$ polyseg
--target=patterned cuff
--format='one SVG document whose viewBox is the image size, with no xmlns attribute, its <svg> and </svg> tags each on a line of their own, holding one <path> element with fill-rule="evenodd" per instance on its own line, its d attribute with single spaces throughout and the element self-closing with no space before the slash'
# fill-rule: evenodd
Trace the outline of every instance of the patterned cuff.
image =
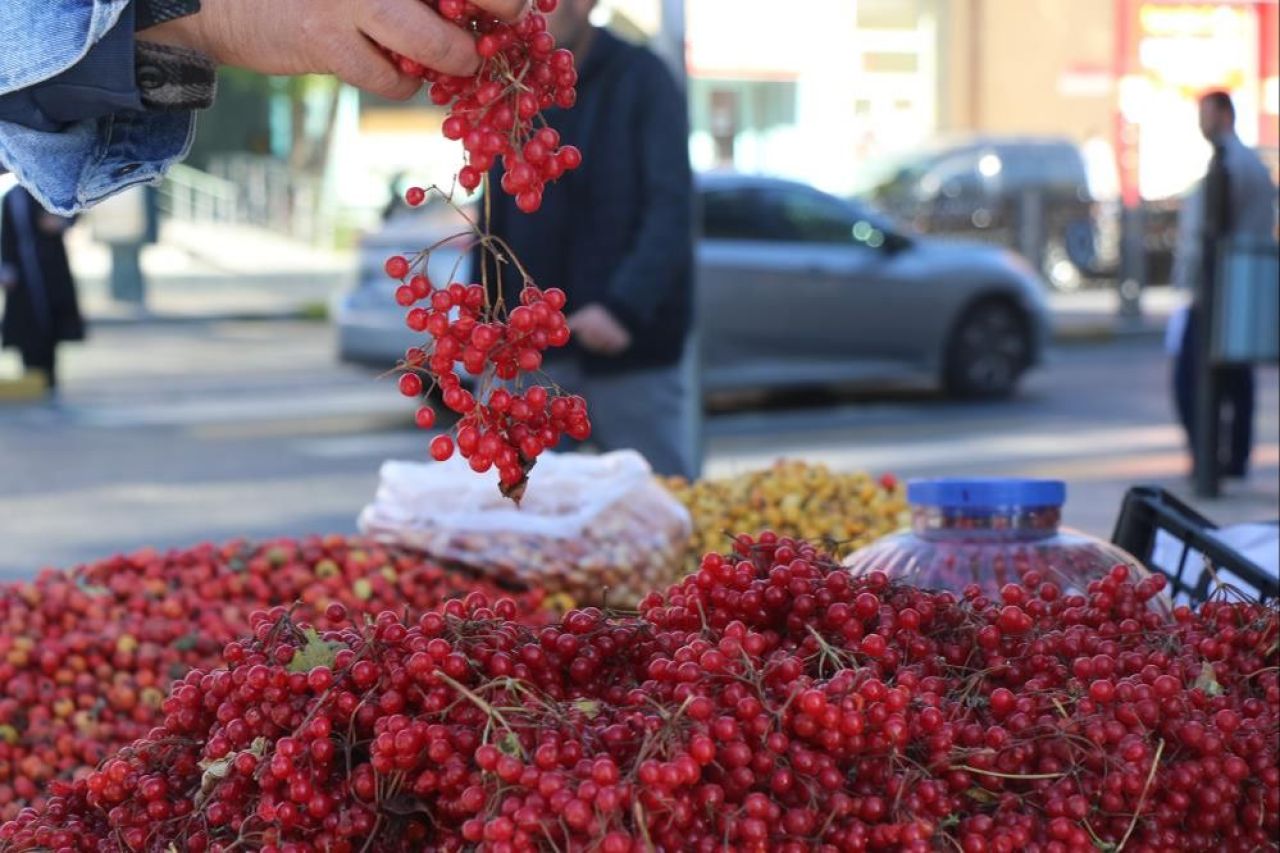
<svg viewBox="0 0 1280 853">
<path fill-rule="evenodd" d="M 212 105 L 216 92 L 217 65 L 204 54 L 187 49 L 139 41 L 136 45 L 136 79 L 142 103 L 148 110 L 170 112 L 206 109 Z"/>
<path fill-rule="evenodd" d="M 201 10 L 200 0 L 138 0 L 136 7 L 135 32 L 140 32 L 148 28 L 179 18 L 195 14 Z"/>
</svg>

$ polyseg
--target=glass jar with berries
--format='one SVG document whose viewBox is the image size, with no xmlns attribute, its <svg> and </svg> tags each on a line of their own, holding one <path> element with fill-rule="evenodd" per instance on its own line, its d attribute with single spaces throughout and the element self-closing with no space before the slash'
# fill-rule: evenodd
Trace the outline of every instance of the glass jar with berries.
<svg viewBox="0 0 1280 853">
<path fill-rule="evenodd" d="M 1132 556 L 1112 544 L 1060 525 L 1067 489 L 1061 480 L 995 479 L 927 479 L 910 481 L 907 492 L 912 521 L 909 529 L 881 539 L 853 553 L 844 563 L 856 575 L 879 571 L 896 580 L 923 587 L 948 590 L 962 594 L 975 585 L 986 595 L 998 595 L 1005 584 L 1054 584 L 1062 594 L 1086 593 L 1091 582 L 1102 582 L 1121 565 L 1136 582 L 1151 574 Z"/>
</svg>

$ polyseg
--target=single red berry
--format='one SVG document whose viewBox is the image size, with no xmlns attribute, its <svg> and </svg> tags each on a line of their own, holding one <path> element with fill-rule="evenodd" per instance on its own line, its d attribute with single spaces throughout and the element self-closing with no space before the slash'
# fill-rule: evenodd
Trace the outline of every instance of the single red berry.
<svg viewBox="0 0 1280 853">
<path fill-rule="evenodd" d="M 402 395 L 409 397 L 415 397 L 420 396 L 423 390 L 423 383 L 421 377 L 414 373 L 404 373 L 399 380 L 399 389 Z"/>
<path fill-rule="evenodd" d="M 437 461 L 443 462 L 450 458 L 453 454 L 454 450 L 454 442 L 448 435 L 441 435 L 434 438 L 430 445 L 430 455 Z"/>
<path fill-rule="evenodd" d="M 407 259 L 402 256 L 397 255 L 387 259 L 384 268 L 386 273 L 390 278 L 397 279 L 403 279 L 409 272 L 409 263 Z"/>
</svg>

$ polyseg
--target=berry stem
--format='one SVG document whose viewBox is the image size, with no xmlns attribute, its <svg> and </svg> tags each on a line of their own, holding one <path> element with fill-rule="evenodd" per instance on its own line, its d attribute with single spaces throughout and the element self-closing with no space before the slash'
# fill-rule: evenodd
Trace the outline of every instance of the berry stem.
<svg viewBox="0 0 1280 853">
<path fill-rule="evenodd" d="M 1131 836 L 1135 829 L 1148 795 L 1162 756 L 1166 741 L 1162 738 L 1159 742 L 1142 792 L 1125 834 L 1116 848 L 1116 853 L 1122 853 Z"/>
</svg>

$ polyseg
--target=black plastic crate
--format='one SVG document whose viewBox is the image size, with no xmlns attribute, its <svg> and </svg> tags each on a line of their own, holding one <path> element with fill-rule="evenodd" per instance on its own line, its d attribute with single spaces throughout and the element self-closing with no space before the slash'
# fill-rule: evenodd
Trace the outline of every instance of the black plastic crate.
<svg viewBox="0 0 1280 853">
<path fill-rule="evenodd" d="M 1280 581 L 1254 562 L 1214 536 L 1215 524 L 1168 492 L 1157 487 L 1139 486 L 1130 489 L 1125 497 L 1112 538 L 1112 542 L 1140 559 L 1149 569 L 1168 576 L 1171 585 L 1170 594 L 1176 601 L 1198 604 L 1206 600 L 1223 584 L 1255 600 L 1280 600 Z M 1158 564 L 1155 558 L 1159 534 L 1163 531 L 1178 543 L 1180 553 L 1175 570 Z"/>
</svg>

